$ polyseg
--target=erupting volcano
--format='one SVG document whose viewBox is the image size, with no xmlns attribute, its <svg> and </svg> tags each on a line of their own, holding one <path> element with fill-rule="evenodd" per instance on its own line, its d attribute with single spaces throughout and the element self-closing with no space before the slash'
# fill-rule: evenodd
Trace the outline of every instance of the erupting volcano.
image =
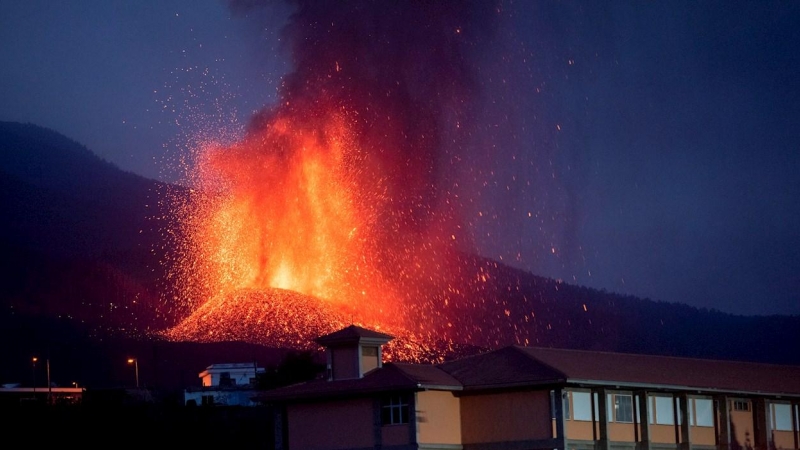
<svg viewBox="0 0 800 450">
<path fill-rule="evenodd" d="M 423 359 L 457 343 L 483 343 L 491 339 L 486 311 L 458 303 L 464 298 L 463 283 L 453 283 L 454 276 L 463 278 L 477 290 L 490 278 L 490 268 L 475 264 L 464 274 L 460 253 L 473 251 L 462 217 L 463 199 L 458 195 L 459 149 L 465 144 L 476 88 L 470 57 L 491 29 L 496 6 L 440 2 L 404 2 L 388 4 L 377 2 L 299 2 L 285 32 L 295 70 L 282 81 L 279 103 L 253 117 L 245 137 L 232 145 L 208 145 L 199 149 L 187 178 L 194 192 L 176 208 L 181 218 L 181 254 L 173 275 L 180 288 L 182 305 L 192 311 L 182 322 L 164 333 L 173 340 L 238 340 L 303 348 L 312 338 L 353 322 L 397 335 L 398 339 L 390 354 L 403 359 Z M 525 330 L 514 326 L 517 341 L 527 338 Z"/>
</svg>

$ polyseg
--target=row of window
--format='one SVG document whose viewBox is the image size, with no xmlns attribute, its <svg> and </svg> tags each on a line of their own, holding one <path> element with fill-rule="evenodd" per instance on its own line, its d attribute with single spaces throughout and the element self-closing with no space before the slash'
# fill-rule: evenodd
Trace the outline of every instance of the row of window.
<svg viewBox="0 0 800 450">
<path fill-rule="evenodd" d="M 596 393 L 574 391 L 565 394 L 563 400 L 563 413 L 565 418 L 577 421 L 589 421 L 593 420 L 592 411 L 592 396 L 594 396 L 594 418 L 599 417 L 598 409 L 599 401 Z M 650 424 L 667 425 L 675 425 L 676 418 L 678 425 L 682 423 L 680 399 L 666 396 L 648 396 L 648 415 Z M 639 399 L 627 394 L 607 394 L 607 417 L 609 422 L 634 423 L 634 416 L 640 408 Z M 688 406 L 689 424 L 693 426 L 706 427 L 714 427 L 714 403 L 713 399 L 690 398 Z M 772 403 L 768 406 L 772 430 L 783 431 L 792 431 L 792 413 L 790 404 L 778 403 Z M 750 401 L 745 400 L 734 400 L 732 404 L 733 411 L 751 411 Z M 551 390 L 551 409 L 555 405 Z"/>
<path fill-rule="evenodd" d="M 573 391 L 563 395 L 563 414 L 565 419 L 579 421 L 592 421 L 592 396 L 594 396 L 594 418 L 599 417 L 597 395 L 587 392 Z M 674 425 L 677 416 L 678 425 L 682 423 L 680 404 L 681 399 L 663 396 L 648 396 L 649 424 Z M 607 416 L 609 422 L 632 423 L 640 407 L 639 398 L 624 394 L 607 394 Z M 409 403 L 404 395 L 385 396 L 381 401 L 381 421 L 383 425 L 409 424 Z M 714 403 L 713 399 L 690 398 L 688 408 L 690 425 L 702 427 L 714 427 Z M 792 431 L 792 404 L 770 403 L 769 411 L 771 429 L 779 431 Z M 732 401 L 734 411 L 750 411 L 750 402 L 745 400 Z M 202 403 L 213 402 L 212 396 L 203 396 Z M 551 411 L 554 411 L 554 394 L 551 390 Z"/>
<path fill-rule="evenodd" d="M 579 421 L 592 421 L 592 395 L 594 395 L 594 417 L 599 418 L 597 394 L 586 392 L 571 392 L 564 399 L 564 418 Z M 676 408 L 676 404 L 680 399 L 673 401 L 673 397 L 648 396 L 648 404 L 649 424 L 674 425 L 677 416 L 678 424 L 682 422 L 680 407 Z M 639 399 L 627 394 L 607 394 L 607 417 L 609 422 L 634 423 L 634 416 L 640 408 Z M 689 424 L 696 426 L 714 427 L 714 404 L 712 399 L 689 399 Z"/>
</svg>

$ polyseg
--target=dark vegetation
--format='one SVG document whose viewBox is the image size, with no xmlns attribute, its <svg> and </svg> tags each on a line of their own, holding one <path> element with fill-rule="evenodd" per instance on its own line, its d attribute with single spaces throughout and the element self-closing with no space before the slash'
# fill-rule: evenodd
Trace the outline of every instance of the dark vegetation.
<svg viewBox="0 0 800 450">
<path fill-rule="evenodd" d="M 63 448 L 67 444 L 76 444 L 80 449 L 189 448 L 207 448 L 212 445 L 221 448 L 247 448 L 268 449 L 273 447 L 272 411 L 267 407 L 183 407 L 156 403 L 128 404 L 93 404 L 88 395 L 84 404 L 72 406 L 23 405 L 13 407 L 13 414 L 5 414 L 4 425 L 7 439 L 17 438 L 16 445 L 29 445 L 33 448 Z"/>
<path fill-rule="evenodd" d="M 317 354 L 295 354 L 290 364 L 279 365 L 289 351 L 236 342 L 210 344 L 165 342 L 148 336 L 148 332 L 173 324 L 187 312 L 171 302 L 171 286 L 165 282 L 166 261 L 174 250 L 167 230 L 175 231 L 174 220 L 164 194 L 183 195 L 182 189 L 127 173 L 96 157 L 88 149 L 53 131 L 26 124 L 0 122 L 0 292 L 0 383 L 31 383 L 31 357 L 50 358 L 53 382 L 66 387 L 72 382 L 102 388 L 133 386 L 133 369 L 124 362 L 129 356 L 139 357 L 142 384 L 167 392 L 200 383 L 196 375 L 211 363 L 253 361 L 271 369 L 261 382 L 267 388 L 307 377 L 315 370 Z M 468 255 L 458 256 L 465 267 L 492 266 L 491 281 L 478 292 L 465 292 L 463 302 L 470 305 L 479 298 L 496 300 L 485 304 L 506 306 L 515 318 L 535 310 L 530 345 L 742 360 L 800 365 L 800 316 L 745 317 L 673 303 L 631 297 L 562 283 Z M 496 323 L 493 332 L 507 335 L 507 325 Z M 465 344 L 453 357 L 478 350 Z M 457 321 L 460 311 L 447 312 Z M 497 318 L 496 311 L 484 311 Z"/>
</svg>

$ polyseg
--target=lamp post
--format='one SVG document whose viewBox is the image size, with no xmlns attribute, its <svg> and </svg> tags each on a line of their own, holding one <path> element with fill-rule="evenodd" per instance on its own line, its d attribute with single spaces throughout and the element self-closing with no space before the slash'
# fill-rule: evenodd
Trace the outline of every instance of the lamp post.
<svg viewBox="0 0 800 450">
<path fill-rule="evenodd" d="M 49 356 L 46 360 L 47 382 L 48 390 L 47 399 L 47 403 L 51 405 L 52 399 L 52 388 L 50 376 L 50 365 Z"/>
<path fill-rule="evenodd" d="M 32 366 L 33 386 L 33 396 L 35 399 L 36 389 L 36 373 L 35 369 L 37 360 L 38 362 L 38 357 L 33 357 L 32 360 Z"/>
<path fill-rule="evenodd" d="M 135 368 L 135 373 L 136 387 L 138 390 L 139 386 L 139 378 L 138 363 L 138 359 L 136 358 L 129 358 L 127 362 L 129 363 L 127 364 L 133 364 Z"/>
</svg>

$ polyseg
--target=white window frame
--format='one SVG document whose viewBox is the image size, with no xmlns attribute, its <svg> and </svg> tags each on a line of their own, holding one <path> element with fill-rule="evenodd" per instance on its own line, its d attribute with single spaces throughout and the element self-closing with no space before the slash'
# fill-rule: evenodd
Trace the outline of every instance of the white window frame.
<svg viewBox="0 0 800 450">
<path fill-rule="evenodd" d="M 675 425 L 675 413 L 674 406 L 675 406 L 673 397 L 667 396 L 653 395 L 653 414 L 651 417 L 651 423 L 657 425 Z M 665 414 L 659 414 L 659 405 L 661 405 L 664 410 Z M 668 405 L 669 414 L 666 414 L 665 405 Z"/>
<path fill-rule="evenodd" d="M 792 417 L 792 405 L 788 403 L 776 403 L 770 403 L 770 416 L 772 429 L 778 431 L 794 431 L 792 425 L 793 418 Z M 785 408 L 785 415 L 778 416 L 780 406 L 780 410 Z"/>
<path fill-rule="evenodd" d="M 690 416 L 690 424 L 694 426 L 701 427 L 714 427 L 715 416 L 714 409 L 714 403 L 713 399 L 707 398 L 692 398 L 692 406 L 689 410 Z M 698 402 L 707 403 L 709 406 L 710 416 L 701 416 L 698 414 L 698 410 L 697 406 Z M 705 421 L 701 424 L 699 419 L 703 417 L 711 421 Z"/>
<path fill-rule="evenodd" d="M 614 394 L 614 401 L 613 405 L 614 413 L 614 421 L 621 423 L 633 423 L 634 421 L 635 410 L 634 409 L 633 396 L 629 394 Z M 621 420 L 619 417 L 619 411 L 621 408 L 621 401 L 618 401 L 618 399 L 626 398 L 630 406 L 630 420 Z"/>
</svg>

